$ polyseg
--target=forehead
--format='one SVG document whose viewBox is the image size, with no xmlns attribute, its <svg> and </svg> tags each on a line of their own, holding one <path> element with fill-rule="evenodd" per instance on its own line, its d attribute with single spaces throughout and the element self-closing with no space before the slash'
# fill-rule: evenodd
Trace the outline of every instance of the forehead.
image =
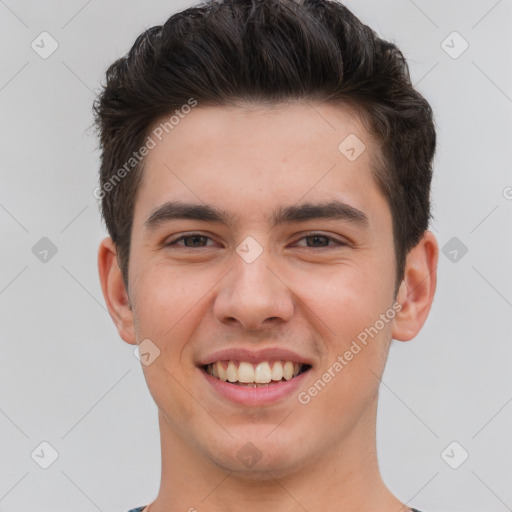
<svg viewBox="0 0 512 512">
<path fill-rule="evenodd" d="M 135 216 L 141 212 L 147 217 L 157 206 L 169 201 L 213 204 L 233 213 L 233 220 L 250 212 L 252 218 L 261 210 L 269 222 L 275 221 L 275 207 L 270 213 L 269 206 L 331 200 L 341 201 L 363 211 L 376 207 L 381 198 L 371 171 L 371 166 L 375 144 L 353 109 L 324 104 L 284 104 L 275 106 L 213 107 L 197 106 L 173 125 L 165 125 L 167 118 L 162 118 L 155 123 L 150 134 L 155 144 L 146 158 L 143 177 L 138 194 Z"/>
<path fill-rule="evenodd" d="M 287 160 L 297 159 L 306 152 L 310 159 L 324 154 L 326 150 L 337 157 L 340 152 L 340 144 L 347 138 L 357 150 L 357 154 L 345 153 L 346 159 L 354 161 L 365 145 L 368 150 L 364 152 L 367 158 L 375 142 L 362 125 L 360 116 L 354 108 L 347 105 L 315 104 L 296 103 L 268 106 L 258 105 L 224 106 L 220 107 L 200 106 L 190 109 L 188 114 L 180 116 L 166 116 L 156 121 L 151 130 L 151 137 L 155 139 L 156 151 L 151 151 L 147 158 L 149 164 L 163 155 L 167 150 L 180 149 L 174 156 L 176 160 L 191 160 L 197 157 L 224 160 L 228 157 L 231 162 L 235 157 L 243 159 L 251 156 L 255 150 L 266 148 L 267 152 L 259 154 L 258 161 L 248 162 L 245 167 L 265 161 L 266 157 L 274 159 L 281 157 Z M 200 153 L 187 151 L 199 148 L 203 149 Z"/>
</svg>

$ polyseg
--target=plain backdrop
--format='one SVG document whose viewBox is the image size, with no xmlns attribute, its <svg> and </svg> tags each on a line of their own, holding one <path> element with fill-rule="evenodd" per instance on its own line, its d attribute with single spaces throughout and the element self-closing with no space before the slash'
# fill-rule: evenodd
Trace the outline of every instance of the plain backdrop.
<svg viewBox="0 0 512 512">
<path fill-rule="evenodd" d="M 56 0 L 42 1 L 0 0 L 0 124 L 1 128 L 0 247 L 0 511 L 121 512 L 150 502 L 159 491 L 160 449 L 156 410 L 132 347 L 120 339 L 107 312 L 100 289 L 96 263 L 97 247 L 105 233 L 93 191 L 97 184 L 99 155 L 92 129 L 92 103 L 109 64 L 125 53 L 143 30 L 163 22 L 174 12 L 194 4 L 188 1 Z M 453 1 L 433 0 L 353 1 L 346 4 L 380 35 L 397 43 L 409 61 L 413 81 L 434 108 L 439 135 L 433 186 L 433 230 L 441 247 L 437 294 L 429 317 L 421 333 L 409 343 L 394 342 L 381 384 L 377 434 L 380 467 L 386 483 L 399 499 L 426 512 L 504 512 L 512 509 L 512 448 L 510 438 L 512 423 L 512 271 L 512 178 L 511 167 L 512 127 L 512 0 Z"/>
</svg>

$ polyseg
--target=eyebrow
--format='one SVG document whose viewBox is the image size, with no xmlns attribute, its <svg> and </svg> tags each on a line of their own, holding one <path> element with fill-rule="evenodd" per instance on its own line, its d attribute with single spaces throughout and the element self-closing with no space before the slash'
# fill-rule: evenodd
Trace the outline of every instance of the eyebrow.
<svg viewBox="0 0 512 512">
<path fill-rule="evenodd" d="M 280 206 L 271 214 L 271 224 L 273 228 L 279 225 L 297 223 L 316 219 L 339 220 L 353 223 L 366 229 L 369 225 L 368 216 L 362 211 L 350 205 L 336 200 L 323 203 L 306 203 L 288 206 Z M 218 223 L 229 227 L 236 223 L 239 217 L 225 210 L 212 205 L 186 203 L 178 201 L 171 201 L 163 204 L 153 210 L 143 225 L 148 231 L 152 231 L 165 222 L 184 219 Z"/>
</svg>

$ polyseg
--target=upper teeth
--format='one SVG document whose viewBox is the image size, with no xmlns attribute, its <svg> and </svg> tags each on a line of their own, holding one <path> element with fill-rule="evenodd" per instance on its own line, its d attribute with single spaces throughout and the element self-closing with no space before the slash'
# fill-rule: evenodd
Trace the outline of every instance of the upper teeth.
<svg viewBox="0 0 512 512">
<path fill-rule="evenodd" d="M 265 361 L 254 365 L 248 362 L 218 361 L 217 362 L 207 365 L 206 369 L 209 374 L 224 381 L 247 383 L 269 383 L 272 381 L 289 380 L 298 375 L 302 367 L 301 364 L 288 361 L 284 362 L 278 361 L 271 363 Z"/>
</svg>

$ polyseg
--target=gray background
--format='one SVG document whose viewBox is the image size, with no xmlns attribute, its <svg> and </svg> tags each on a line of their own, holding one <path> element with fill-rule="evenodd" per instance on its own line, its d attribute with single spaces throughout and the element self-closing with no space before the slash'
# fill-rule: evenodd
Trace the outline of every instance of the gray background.
<svg viewBox="0 0 512 512">
<path fill-rule="evenodd" d="M 104 305 L 96 269 L 97 245 L 105 234 L 94 197 L 98 164 L 97 143 L 90 129 L 92 101 L 108 64 L 127 51 L 140 31 L 163 22 L 172 13 L 194 3 L 182 1 L 124 2 L 120 0 L 26 1 L 0 0 L 0 43 L 3 50 L 0 66 L 1 148 L 0 226 L 2 235 L 0 277 L 1 338 L 0 405 L 0 511 L 122 511 L 152 501 L 159 489 L 160 459 L 157 413 L 133 349 L 119 338 Z M 381 387 L 377 434 L 380 463 L 384 480 L 399 499 L 426 512 L 497 512 L 512 510 L 512 449 L 510 437 L 512 423 L 511 328 L 512 299 L 511 254 L 512 180 L 511 169 L 512 51 L 512 0 L 350 2 L 346 4 L 383 37 L 396 41 L 408 59 L 414 82 L 431 103 L 436 114 L 439 141 L 433 187 L 434 217 L 432 229 L 447 254 L 440 254 L 438 290 L 429 319 L 421 333 L 411 343 L 394 342 Z M 30 46 L 46 30 L 60 45 L 52 55 L 43 60 Z M 45 440 L 59 453 L 55 462 L 45 470 L 40 465 L 44 458 L 36 456 Z M 38 240 L 47 236 L 58 250 L 43 256 Z M 470 456 L 457 470 L 449 466 L 459 464 L 464 449 Z M 464 42 L 450 33 L 457 31 L 470 47 L 460 55 Z M 444 451 L 454 440 L 460 445 Z"/>
</svg>

